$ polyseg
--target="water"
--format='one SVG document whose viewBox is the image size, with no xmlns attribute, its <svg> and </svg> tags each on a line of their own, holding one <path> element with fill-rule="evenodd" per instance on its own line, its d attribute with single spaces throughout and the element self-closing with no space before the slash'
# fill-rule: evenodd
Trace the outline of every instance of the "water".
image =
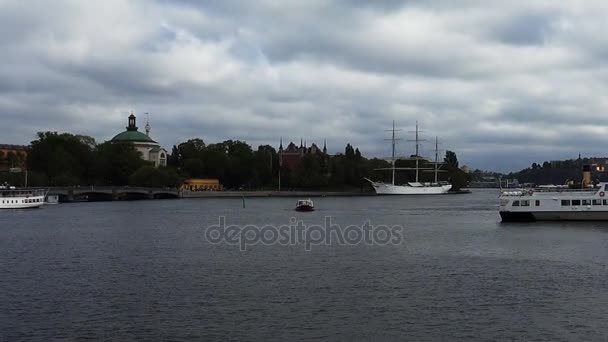
<svg viewBox="0 0 608 342">
<path fill-rule="evenodd" d="M 247 199 L 245 210 L 241 199 L 218 199 L 62 204 L 37 210 L 0 212 L 0 341 L 30 340 L 223 340 L 410 340 L 414 341 L 461 340 L 608 340 L 608 291 L 606 285 L 608 250 L 608 230 L 603 223 L 565 223 L 501 224 L 496 210 L 497 191 L 478 191 L 473 194 L 436 197 L 395 197 L 319 198 L 314 201 L 319 210 L 313 213 L 294 213 L 295 199 Z M 365 223 L 403 226 L 403 244 L 389 246 L 341 245 L 315 246 L 308 252 L 303 246 L 255 245 L 242 252 L 237 246 L 209 244 L 204 237 L 204 228 L 216 222 L 221 214 L 232 224 L 287 224 L 294 215 L 308 224 L 320 224 L 328 214 L 340 226 Z"/>
</svg>

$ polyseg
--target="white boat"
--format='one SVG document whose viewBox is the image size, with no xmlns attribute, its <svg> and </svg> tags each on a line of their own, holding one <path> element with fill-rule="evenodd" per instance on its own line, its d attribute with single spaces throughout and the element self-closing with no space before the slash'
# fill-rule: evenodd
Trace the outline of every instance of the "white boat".
<svg viewBox="0 0 608 342">
<path fill-rule="evenodd" d="M 2 186 L 0 189 L 0 209 L 14 209 L 35 208 L 44 205 L 46 191 L 43 189 L 18 189 L 14 187 L 8 187 Z"/>
<path fill-rule="evenodd" d="M 597 187 L 578 189 L 548 188 L 511 189 L 501 191 L 499 212 L 503 222 L 553 221 L 557 220 L 570 221 L 608 221 L 608 183 L 600 183 Z"/>
<path fill-rule="evenodd" d="M 557 186 L 553 185 L 528 188 L 501 190 L 499 209 L 500 216 L 503 222 L 559 221 L 608 221 L 608 183 L 603 182 L 594 187 L 591 178 L 591 169 L 589 165 L 583 165 L 583 177 L 581 188 L 573 189 L 567 186 Z"/>
<path fill-rule="evenodd" d="M 420 143 L 418 123 L 416 123 L 415 139 L 416 153 L 414 157 L 400 159 L 415 160 L 415 168 L 396 168 L 395 163 L 397 159 L 395 156 L 395 148 L 397 140 L 395 136 L 395 123 L 393 120 L 392 137 L 392 145 L 391 168 L 375 169 L 378 170 L 388 170 L 392 171 L 392 183 L 375 182 L 369 179 L 365 178 L 372 186 L 377 195 L 435 195 L 446 194 L 453 186 L 447 182 L 438 182 L 438 173 L 444 171 L 440 169 L 441 164 L 438 160 L 438 138 L 436 138 L 435 145 L 435 162 L 430 162 L 420 156 Z M 399 185 L 395 184 L 395 170 L 415 170 L 415 182 L 408 182 L 407 184 Z M 429 171 L 434 172 L 434 182 L 426 182 L 424 183 L 419 181 L 419 175 L 420 171 L 426 172 Z M 427 164 L 433 164 L 433 168 L 426 168 L 420 167 L 420 160 Z"/>
<path fill-rule="evenodd" d="M 59 195 L 47 195 L 45 199 L 45 204 L 53 205 L 55 204 L 59 204 Z"/>
<path fill-rule="evenodd" d="M 405 185 L 398 185 L 387 183 L 375 182 L 366 178 L 366 180 L 370 182 L 376 193 L 380 195 L 431 195 L 446 194 L 453 186 L 449 184 L 433 183 L 419 183 L 411 182 Z"/>
</svg>

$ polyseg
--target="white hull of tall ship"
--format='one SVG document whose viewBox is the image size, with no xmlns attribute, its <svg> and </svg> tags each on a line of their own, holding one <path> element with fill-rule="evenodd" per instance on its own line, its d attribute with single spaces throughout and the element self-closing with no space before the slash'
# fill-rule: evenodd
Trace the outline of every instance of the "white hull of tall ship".
<svg viewBox="0 0 608 342">
<path fill-rule="evenodd" d="M 370 182 L 377 195 L 437 195 L 446 194 L 452 187 L 452 185 L 448 184 L 447 185 L 437 184 L 409 183 L 406 185 L 395 185 L 388 183 L 375 182 L 368 179 L 365 179 Z"/>
<path fill-rule="evenodd" d="M 608 221 L 608 183 L 600 183 L 599 187 L 575 190 L 571 189 L 522 189 L 502 191 L 500 197 L 500 207 L 499 212 L 503 222 L 559 221 Z"/>
<path fill-rule="evenodd" d="M 26 189 L 0 189 L 0 209 L 20 209 L 35 208 L 40 207 L 44 205 L 45 195 L 45 191 L 41 189 L 32 189 L 34 190 Z"/>
</svg>

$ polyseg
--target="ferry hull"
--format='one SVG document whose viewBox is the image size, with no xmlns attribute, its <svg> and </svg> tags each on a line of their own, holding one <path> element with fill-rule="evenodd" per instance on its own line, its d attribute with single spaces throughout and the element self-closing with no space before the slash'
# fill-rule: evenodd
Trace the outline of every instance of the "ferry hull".
<svg viewBox="0 0 608 342">
<path fill-rule="evenodd" d="M 500 215 L 503 222 L 523 222 L 546 221 L 608 221 L 608 211 L 587 211 L 565 212 L 502 212 L 501 210 Z"/>
<path fill-rule="evenodd" d="M 41 207 L 44 203 L 45 202 L 40 202 L 36 203 L 16 203 L 4 204 L 0 204 L 0 209 L 24 209 L 37 208 Z"/>
</svg>

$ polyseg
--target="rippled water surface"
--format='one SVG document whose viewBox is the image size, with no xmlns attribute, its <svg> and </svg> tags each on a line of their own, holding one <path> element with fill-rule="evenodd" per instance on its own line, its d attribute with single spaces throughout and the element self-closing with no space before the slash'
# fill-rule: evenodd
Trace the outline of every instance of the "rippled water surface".
<svg viewBox="0 0 608 342">
<path fill-rule="evenodd" d="M 211 199 L 63 204 L 25 211 L 0 211 L 0 340 L 184 340 L 409 340 L 413 341 L 462 340 L 608 340 L 608 223 L 564 223 L 500 224 L 497 212 L 497 192 L 481 190 L 469 195 L 430 197 L 317 198 L 315 213 L 294 213 L 295 199 L 247 199 L 245 209 L 241 199 Z M 354 245 L 320 245 L 307 252 L 303 246 L 255 245 L 242 252 L 236 245 L 213 245 L 205 241 L 204 228 L 215 223 L 222 214 L 230 224 L 287 224 L 293 216 L 308 224 L 322 224 L 326 215 L 342 226 L 365 223 L 403 226 L 404 242 L 398 245 L 384 246 Z"/>
</svg>

